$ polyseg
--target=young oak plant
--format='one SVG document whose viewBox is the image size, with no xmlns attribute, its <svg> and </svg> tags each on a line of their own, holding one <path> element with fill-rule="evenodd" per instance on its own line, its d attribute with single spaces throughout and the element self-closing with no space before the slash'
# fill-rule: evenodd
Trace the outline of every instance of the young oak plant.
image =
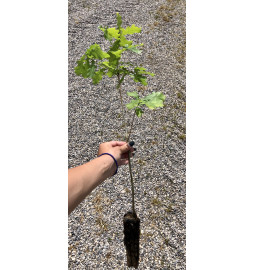
<svg viewBox="0 0 255 270">
<path fill-rule="evenodd" d="M 125 28 L 122 27 L 122 19 L 118 12 L 116 13 L 117 21 L 117 26 L 112 28 L 100 26 L 98 28 L 103 32 L 104 38 L 110 42 L 109 50 L 103 51 L 99 44 L 93 44 L 88 48 L 83 56 L 77 61 L 77 65 L 75 68 L 76 75 L 92 79 L 93 84 L 97 84 L 102 80 L 103 76 L 107 76 L 110 78 L 117 78 L 116 88 L 119 93 L 122 119 L 125 130 L 127 127 L 125 116 L 125 110 L 123 102 L 123 94 L 122 85 L 126 77 L 131 77 L 135 82 L 140 83 L 145 86 L 147 85 L 148 76 L 154 76 L 155 74 L 151 73 L 141 66 L 136 66 L 128 61 L 124 61 L 121 59 L 125 52 L 128 51 L 138 54 L 142 52 L 141 48 L 143 44 L 134 45 L 132 40 L 127 39 L 128 36 L 139 33 L 141 32 L 141 28 L 136 26 L 133 24 Z M 164 105 L 165 96 L 160 92 L 154 92 L 144 97 L 140 97 L 136 91 L 131 92 L 127 92 L 127 95 L 133 99 L 126 105 L 126 109 L 134 111 L 130 127 L 129 132 L 125 131 L 125 139 L 128 143 L 132 132 L 135 115 L 141 117 L 144 112 L 143 107 L 146 106 L 150 109 L 153 110 L 159 107 L 163 107 Z M 132 209 L 134 216 L 136 216 L 134 198 L 134 186 L 131 167 L 130 156 L 129 157 L 129 168 L 132 192 Z M 132 257 L 127 265 L 134 266 L 138 266 L 137 255 L 136 253 L 136 260 L 132 262 Z"/>
</svg>

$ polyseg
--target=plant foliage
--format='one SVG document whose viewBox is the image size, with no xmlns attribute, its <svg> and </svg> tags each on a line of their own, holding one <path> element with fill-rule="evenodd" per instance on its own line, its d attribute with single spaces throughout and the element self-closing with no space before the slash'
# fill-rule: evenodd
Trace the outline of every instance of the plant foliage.
<svg viewBox="0 0 255 270">
<path fill-rule="evenodd" d="M 154 74 L 146 71 L 146 69 L 142 67 L 134 67 L 129 63 L 121 64 L 120 60 L 123 53 L 128 50 L 138 54 L 139 54 L 143 51 L 138 48 L 143 46 L 143 44 L 133 45 L 133 41 L 127 39 L 126 36 L 135 34 L 141 32 L 141 28 L 134 25 L 123 28 L 121 16 L 117 12 L 117 27 L 108 28 L 108 27 L 99 26 L 99 28 L 104 34 L 104 38 L 109 41 L 111 45 L 107 52 L 104 52 L 101 48 L 99 44 L 94 44 L 90 46 L 82 57 L 77 61 L 77 65 L 75 68 L 75 72 L 78 76 L 82 76 L 85 78 L 91 78 L 94 84 L 99 83 L 103 76 L 106 75 L 109 77 L 116 75 L 122 75 L 122 83 L 126 75 L 131 76 L 135 82 L 139 82 L 144 85 L 147 85 L 147 75 L 154 76 Z"/>
<path fill-rule="evenodd" d="M 158 107 L 162 107 L 164 106 L 165 96 L 160 92 L 154 92 L 151 94 L 150 94 L 143 98 L 140 98 L 137 92 L 135 91 L 133 92 L 127 92 L 127 95 L 134 98 L 131 102 L 126 105 L 126 106 L 129 110 L 134 109 L 135 109 L 136 115 L 139 117 L 141 117 L 143 113 L 143 111 L 141 107 L 143 105 L 147 106 L 148 108 L 152 110 Z"/>
<path fill-rule="evenodd" d="M 98 28 L 103 32 L 104 38 L 110 42 L 110 46 L 108 51 L 103 51 L 99 44 L 92 44 L 81 58 L 77 61 L 77 65 L 75 68 L 75 73 L 79 76 L 92 79 L 93 84 L 98 84 L 105 75 L 109 77 L 118 76 L 118 83 L 117 88 L 120 88 L 126 76 L 130 76 L 134 81 L 146 86 L 148 77 L 156 75 L 148 71 L 143 66 L 135 66 L 131 63 L 121 61 L 121 57 L 125 51 L 130 51 L 139 55 L 142 51 L 141 48 L 143 43 L 134 45 L 132 40 L 128 40 L 127 36 L 133 35 L 141 32 L 141 28 L 133 24 L 125 28 L 122 27 L 122 19 L 118 12 L 116 15 L 117 21 L 117 26 L 112 28 L 100 26 Z M 154 109 L 158 107 L 163 107 L 163 103 L 166 97 L 160 92 L 155 92 L 141 99 L 136 92 L 127 92 L 128 95 L 134 98 L 130 103 L 125 106 L 129 109 L 135 109 L 136 114 L 139 118 L 144 113 L 140 106 L 145 105 L 150 109 Z"/>
</svg>

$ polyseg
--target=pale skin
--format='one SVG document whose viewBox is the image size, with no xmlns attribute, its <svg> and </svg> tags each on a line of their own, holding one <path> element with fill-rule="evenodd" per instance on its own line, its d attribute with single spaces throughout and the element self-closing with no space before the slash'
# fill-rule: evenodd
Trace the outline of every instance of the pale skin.
<svg viewBox="0 0 255 270">
<path fill-rule="evenodd" d="M 106 179 L 110 177 L 115 173 L 116 169 L 116 165 L 112 157 L 108 155 L 104 155 L 94 159 L 89 162 L 77 167 L 68 170 L 68 214 L 70 214 L 85 198 L 94 189 L 99 185 Z M 114 156 L 119 166 L 126 165 L 128 164 L 128 154 L 133 152 L 134 148 L 127 143 L 122 141 L 113 141 L 100 144 L 98 152 L 98 156 L 104 153 L 108 153 Z"/>
</svg>

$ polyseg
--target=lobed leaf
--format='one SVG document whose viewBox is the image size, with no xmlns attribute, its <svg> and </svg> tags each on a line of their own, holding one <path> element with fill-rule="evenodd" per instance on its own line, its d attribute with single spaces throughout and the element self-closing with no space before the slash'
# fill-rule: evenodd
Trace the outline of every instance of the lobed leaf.
<svg viewBox="0 0 255 270">
<path fill-rule="evenodd" d="M 129 110 L 134 108 L 138 106 L 140 102 L 140 100 L 136 99 L 137 100 L 132 100 L 131 102 L 126 105 L 127 109 L 129 109 Z"/>
<path fill-rule="evenodd" d="M 108 28 L 107 31 L 109 36 L 116 39 L 119 39 L 120 35 L 119 30 L 114 28 Z"/>
<path fill-rule="evenodd" d="M 105 61 L 100 64 L 109 69 L 114 69 L 114 67 L 109 64 L 109 61 Z"/>
<path fill-rule="evenodd" d="M 83 55 L 80 60 L 77 61 L 77 66 L 75 67 L 75 71 L 76 75 L 80 76 L 81 75 L 85 78 L 86 78 L 90 77 L 88 75 L 89 64 L 85 59 L 85 55 Z"/>
<path fill-rule="evenodd" d="M 110 51 L 109 53 L 113 54 L 118 58 L 122 57 L 121 56 L 121 54 L 123 50 L 118 50 L 116 51 Z"/>
<path fill-rule="evenodd" d="M 115 73 L 111 70 L 109 70 L 106 74 L 110 79 L 114 74 Z"/>
<path fill-rule="evenodd" d="M 120 13 L 116 13 L 117 21 L 117 25 L 119 29 L 120 29 L 120 28 L 122 24 L 122 19 L 120 15 L 118 14 Z"/>
<path fill-rule="evenodd" d="M 148 85 L 147 80 L 147 78 L 141 74 L 137 73 L 134 74 L 130 76 L 134 77 L 133 78 L 135 82 L 139 82 L 144 85 L 146 85 L 144 86 Z"/>
<path fill-rule="evenodd" d="M 97 27 L 104 32 L 104 38 L 107 40 L 111 41 L 112 40 L 112 36 L 109 35 L 108 30 L 107 32 L 108 27 L 105 28 L 101 26 Z"/>
<path fill-rule="evenodd" d="M 143 72 L 143 74 L 146 74 L 152 76 L 152 77 L 156 75 L 155 74 L 150 72 Z"/>
<path fill-rule="evenodd" d="M 94 74 L 95 74 L 96 68 L 95 61 L 92 60 L 90 64 L 90 66 L 88 70 L 88 76 L 92 78 L 93 78 Z M 89 63 L 89 60 L 88 61 Z"/>
<path fill-rule="evenodd" d="M 141 32 L 141 28 L 138 27 L 133 24 L 130 28 L 129 25 L 126 29 L 122 28 L 122 34 L 125 35 L 130 34 L 139 33 Z"/>
<path fill-rule="evenodd" d="M 130 66 L 119 66 L 119 73 L 126 74 L 131 74 L 132 72 L 127 68 Z"/>
<path fill-rule="evenodd" d="M 127 95 L 135 98 L 138 99 L 139 97 L 138 93 L 135 91 L 131 92 L 127 92 Z"/>
<path fill-rule="evenodd" d="M 142 67 L 137 67 L 134 69 L 136 73 L 142 74 L 146 74 L 151 76 L 155 76 L 155 74 L 150 72 L 148 72 L 147 73 L 146 68 Z"/>
<path fill-rule="evenodd" d="M 141 66 L 137 67 L 136 66 L 134 70 L 136 71 L 134 72 L 140 72 L 141 74 L 141 72 L 146 70 L 147 69 Z"/>
<path fill-rule="evenodd" d="M 143 113 L 142 109 L 138 107 L 135 109 L 136 116 L 137 115 L 139 117 L 141 117 Z"/>
<path fill-rule="evenodd" d="M 80 75 L 84 77 L 85 78 L 93 77 L 96 69 L 95 61 L 94 60 L 90 61 L 91 60 L 87 57 L 86 61 L 85 59 L 86 55 L 83 55 L 80 60 L 77 61 L 77 66 L 75 67 L 75 71 L 76 75 L 80 76 Z"/>
<path fill-rule="evenodd" d="M 93 77 L 92 78 L 93 84 L 97 84 L 101 81 L 102 77 L 102 76 L 104 73 L 104 72 L 101 68 L 99 71 L 95 72 Z"/>
<path fill-rule="evenodd" d="M 120 46 L 124 47 L 131 46 L 133 42 L 133 41 L 128 40 L 124 37 L 126 36 L 121 35 L 120 38 Z"/>
<path fill-rule="evenodd" d="M 113 67 L 115 69 L 117 67 L 119 59 L 119 57 L 118 57 L 113 53 L 111 52 L 117 52 L 119 50 L 120 44 L 120 40 L 116 40 L 112 46 L 110 48 L 108 52 L 108 53 L 110 56 L 109 61 L 109 65 Z"/>
<path fill-rule="evenodd" d="M 120 45 L 120 40 L 116 40 L 113 44 L 109 49 L 108 53 L 111 51 L 115 51 L 119 49 Z"/>
<path fill-rule="evenodd" d="M 93 59 L 97 59 L 101 60 L 105 58 L 109 58 L 110 56 L 109 54 L 103 51 L 102 50 L 98 44 L 93 44 L 93 46 L 92 44 L 88 50 L 87 48 L 86 54 L 88 58 Z"/>
<path fill-rule="evenodd" d="M 138 45 L 134 46 L 125 46 L 126 49 L 134 52 L 139 54 L 143 51 L 136 48 L 137 46 Z"/>
<path fill-rule="evenodd" d="M 142 104 L 145 104 L 148 108 L 153 110 L 154 109 L 158 107 L 162 107 L 164 106 L 165 96 L 160 92 L 153 92 L 153 93 L 149 95 L 142 99 Z"/>
</svg>

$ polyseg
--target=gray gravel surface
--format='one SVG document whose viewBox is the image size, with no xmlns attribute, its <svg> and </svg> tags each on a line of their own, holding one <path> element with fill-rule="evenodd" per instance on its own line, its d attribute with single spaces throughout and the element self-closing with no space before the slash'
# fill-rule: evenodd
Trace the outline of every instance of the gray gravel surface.
<svg viewBox="0 0 255 270">
<path fill-rule="evenodd" d="M 91 1 L 73 0 L 68 3 L 69 17 L 69 125 L 69 168 L 79 165 L 96 157 L 99 144 L 106 141 L 121 140 L 123 132 L 119 116 L 121 111 L 117 92 L 115 88 L 115 81 L 106 77 L 95 87 L 91 82 L 75 75 L 74 70 L 77 61 L 92 43 L 98 43 L 106 50 L 109 45 L 102 36 L 102 32 L 98 29 L 99 25 L 114 27 L 116 23 L 116 11 L 122 16 L 123 27 L 133 24 L 143 28 L 141 33 L 129 37 L 137 43 L 144 43 L 143 54 L 128 55 L 134 63 L 141 64 L 157 75 L 148 79 L 148 87 L 143 87 L 130 79 L 126 80 L 123 87 L 125 91 L 138 91 L 142 96 L 154 91 L 162 91 L 166 96 L 166 107 L 154 111 L 146 110 L 142 118 L 136 120 L 132 138 L 138 151 L 132 161 L 135 181 L 136 210 L 141 222 L 140 255 L 139 269 L 186 269 L 186 180 L 185 175 L 186 171 L 186 149 L 185 145 L 186 135 L 185 59 L 186 55 L 185 18 L 185 0 L 170 0 L 150 1 L 142 0 L 122 1 Z M 131 207 L 131 191 L 128 168 L 121 167 L 117 175 L 107 180 L 92 192 L 71 214 L 68 221 L 69 269 L 128 269 L 123 241 L 123 216 Z M 124 97 L 126 103 L 130 99 Z"/>
</svg>

